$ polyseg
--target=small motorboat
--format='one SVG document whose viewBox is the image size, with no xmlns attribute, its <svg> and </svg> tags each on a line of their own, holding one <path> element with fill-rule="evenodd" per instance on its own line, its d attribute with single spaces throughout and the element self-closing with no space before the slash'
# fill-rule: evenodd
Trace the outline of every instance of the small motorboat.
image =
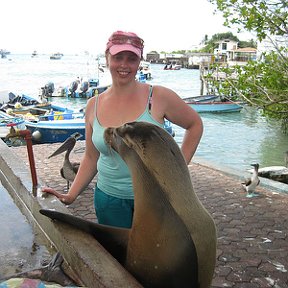
<svg viewBox="0 0 288 288">
<path fill-rule="evenodd" d="M 10 128 L 16 126 L 17 129 L 21 129 L 25 128 L 24 121 L 25 120 L 21 117 L 15 117 L 8 114 L 0 110 L 0 138 L 3 139 L 7 136 L 10 130 Z"/>
<path fill-rule="evenodd" d="M 36 50 L 34 50 L 31 55 L 32 58 L 36 57 L 37 55 L 38 57 L 38 54 Z"/>
<path fill-rule="evenodd" d="M 215 100 L 217 99 L 218 101 L 220 98 L 220 97 L 216 95 L 201 95 L 199 96 L 195 96 L 183 98 L 183 99 L 186 103 L 199 102 L 205 102 Z"/>
<path fill-rule="evenodd" d="M 169 65 L 167 64 L 164 66 L 164 70 L 179 70 L 183 67 L 179 64 L 171 64 Z"/>
<path fill-rule="evenodd" d="M 195 110 L 199 113 L 211 112 L 213 113 L 234 112 L 238 112 L 242 110 L 243 106 L 244 103 L 239 101 L 233 101 L 230 99 L 224 96 L 214 95 L 199 95 L 201 96 L 189 97 L 183 98 L 184 101 Z"/>
<path fill-rule="evenodd" d="M 63 54 L 58 52 L 57 53 L 53 53 L 50 57 L 50 59 L 55 60 L 60 60 L 63 56 Z"/>
<path fill-rule="evenodd" d="M 151 66 L 150 62 L 145 61 L 141 61 L 140 63 L 139 70 L 139 77 L 141 81 L 141 75 L 143 78 L 143 80 L 148 80 L 152 79 L 152 75 Z"/>
<path fill-rule="evenodd" d="M 213 113 L 221 113 L 234 112 L 238 112 L 242 110 L 243 108 L 243 103 L 241 102 L 226 101 L 224 102 L 220 101 L 216 101 L 198 102 L 192 101 L 194 102 L 186 102 L 187 104 L 188 105 L 192 107 L 196 112 L 201 113 L 208 113 L 206 112 Z"/>
<path fill-rule="evenodd" d="M 64 142 L 68 138 L 74 133 L 79 133 L 83 135 L 83 141 L 85 138 L 85 123 L 84 114 L 78 118 L 65 119 L 55 120 L 34 121 L 36 122 L 29 121 L 25 121 L 25 127 L 31 131 L 32 137 L 33 142 L 38 144 L 51 143 Z"/>
</svg>

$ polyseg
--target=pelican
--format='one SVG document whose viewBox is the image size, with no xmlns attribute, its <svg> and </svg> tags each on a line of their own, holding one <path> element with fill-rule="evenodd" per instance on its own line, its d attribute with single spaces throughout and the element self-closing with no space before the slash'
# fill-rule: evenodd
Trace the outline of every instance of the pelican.
<svg viewBox="0 0 288 288">
<path fill-rule="evenodd" d="M 70 154 L 73 149 L 75 145 L 77 140 L 82 137 L 82 134 L 81 134 L 77 132 L 75 133 L 74 133 L 68 138 L 65 141 L 55 152 L 48 157 L 48 159 L 60 154 L 66 151 L 64 160 L 62 168 L 60 169 L 60 173 L 63 178 L 66 179 L 67 183 L 67 189 L 69 189 L 70 183 L 71 181 L 72 183 L 78 171 L 80 164 L 79 162 L 71 162 L 69 158 Z"/>
<path fill-rule="evenodd" d="M 252 175 L 250 178 L 246 179 L 244 183 L 242 183 L 247 193 L 246 197 L 250 198 L 260 195 L 257 193 L 255 193 L 255 188 L 259 185 L 260 181 L 258 174 L 259 165 L 258 163 L 256 164 L 251 164 L 254 168 Z"/>
</svg>

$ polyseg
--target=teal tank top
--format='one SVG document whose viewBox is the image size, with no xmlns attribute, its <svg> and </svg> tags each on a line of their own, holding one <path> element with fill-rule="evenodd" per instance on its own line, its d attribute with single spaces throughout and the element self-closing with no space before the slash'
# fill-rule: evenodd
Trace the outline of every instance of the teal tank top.
<svg viewBox="0 0 288 288">
<path fill-rule="evenodd" d="M 92 141 L 95 146 L 100 154 L 97 165 L 98 173 L 97 180 L 97 184 L 98 188 L 107 194 L 118 198 L 125 199 L 134 199 L 134 197 L 131 174 L 128 167 L 122 159 L 119 154 L 106 144 L 104 140 L 103 134 L 106 127 L 101 126 L 96 116 L 98 97 L 95 101 L 95 117 L 93 123 Z M 134 121 L 143 121 L 152 123 L 163 128 L 164 124 L 160 123 L 153 118 L 150 112 L 153 88 L 154 87 L 150 86 L 149 94 L 147 104 L 143 113 L 143 114 Z"/>
</svg>

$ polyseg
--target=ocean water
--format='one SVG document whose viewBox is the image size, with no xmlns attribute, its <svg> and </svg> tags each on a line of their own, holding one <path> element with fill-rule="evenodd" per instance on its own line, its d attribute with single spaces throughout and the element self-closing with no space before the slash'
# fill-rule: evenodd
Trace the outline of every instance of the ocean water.
<svg viewBox="0 0 288 288">
<path fill-rule="evenodd" d="M 204 124 L 204 133 L 199 146 L 195 155 L 195 159 L 204 161 L 216 166 L 223 166 L 239 171 L 246 171 L 251 168 L 250 164 L 259 163 L 261 167 L 276 165 L 284 165 L 284 152 L 288 150 L 288 135 L 284 135 L 281 130 L 280 124 L 274 121 L 268 121 L 256 110 L 250 107 L 245 107 L 241 112 L 214 114 L 210 113 L 200 114 Z M 90 55 L 64 55 L 61 60 L 50 60 L 48 55 L 40 55 L 34 58 L 29 55 L 15 55 L 11 54 L 7 59 L 0 59 L 0 91 L 10 91 L 16 94 L 27 94 L 34 97 L 38 97 L 40 88 L 48 82 L 53 82 L 55 87 L 66 86 L 78 78 L 99 78 L 101 86 L 111 82 L 109 72 L 100 72 L 97 68 L 98 60 Z M 175 71 L 163 70 L 164 65 L 151 64 L 153 80 L 148 81 L 152 84 L 162 85 L 171 88 L 183 98 L 200 95 L 200 76 L 198 70 L 184 69 Z M 70 100 L 59 98 L 52 98 L 56 104 L 77 108 L 84 108 L 87 100 L 83 99 Z M 181 145 L 184 133 L 183 129 L 174 125 L 174 129 L 176 133 L 175 140 Z"/>
</svg>

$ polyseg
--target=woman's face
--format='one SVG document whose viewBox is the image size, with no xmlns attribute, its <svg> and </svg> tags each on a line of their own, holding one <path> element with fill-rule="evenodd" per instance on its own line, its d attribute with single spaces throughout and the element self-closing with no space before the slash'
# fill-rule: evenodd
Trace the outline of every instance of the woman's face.
<svg viewBox="0 0 288 288">
<path fill-rule="evenodd" d="M 113 81 L 115 80 L 120 81 L 128 81 L 135 80 L 135 77 L 140 64 L 140 59 L 137 55 L 132 52 L 128 51 L 123 51 L 112 56 L 109 52 L 107 55 L 107 62 Z"/>
</svg>

